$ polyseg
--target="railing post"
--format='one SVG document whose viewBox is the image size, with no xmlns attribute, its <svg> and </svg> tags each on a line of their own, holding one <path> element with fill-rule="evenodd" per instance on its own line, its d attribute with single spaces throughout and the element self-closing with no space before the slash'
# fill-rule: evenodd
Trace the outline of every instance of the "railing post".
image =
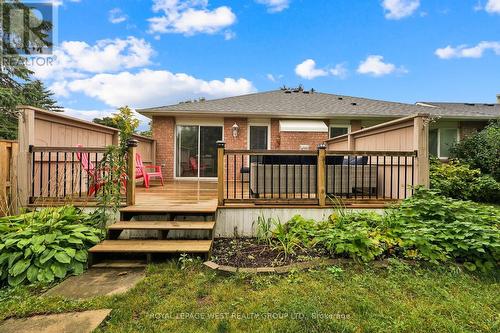
<svg viewBox="0 0 500 333">
<path fill-rule="evenodd" d="M 218 203 L 219 207 L 224 205 L 224 160 L 225 142 L 223 141 L 217 141 L 217 172 L 218 180 L 217 184 L 218 194 Z"/>
<path fill-rule="evenodd" d="M 422 115 L 420 115 L 414 118 L 414 149 L 417 151 L 415 177 L 415 185 L 421 185 L 425 187 L 425 188 L 429 188 L 430 183 L 429 174 L 429 154 L 428 150 L 429 132 L 429 117 Z"/>
<path fill-rule="evenodd" d="M 136 160 L 135 162 L 136 151 L 138 144 L 138 140 L 132 139 L 127 142 L 128 151 L 127 154 L 127 182 L 126 197 L 126 201 L 128 206 L 135 205 L 135 189 L 136 167 Z"/>
<path fill-rule="evenodd" d="M 321 143 L 318 147 L 317 164 L 317 195 L 319 206 L 325 206 L 326 202 L 326 188 L 325 184 L 326 176 L 326 145 Z"/>
</svg>

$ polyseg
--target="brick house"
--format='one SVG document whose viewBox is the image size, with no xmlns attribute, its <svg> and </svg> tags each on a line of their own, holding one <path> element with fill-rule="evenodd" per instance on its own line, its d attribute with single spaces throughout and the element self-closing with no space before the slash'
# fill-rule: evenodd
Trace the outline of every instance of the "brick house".
<svg viewBox="0 0 500 333">
<path fill-rule="evenodd" d="M 138 112 L 152 119 L 153 138 L 157 141 L 156 160 L 162 167 L 162 171 L 166 179 L 202 179 L 217 177 L 216 141 L 224 140 L 228 149 L 312 150 L 325 140 L 392 120 L 419 113 L 429 113 L 437 119 L 430 124 L 429 139 L 429 152 L 441 158 L 447 158 L 450 144 L 464 136 L 485 126 L 489 120 L 500 117 L 500 104 L 470 104 L 419 102 L 414 105 L 307 91 L 300 89 L 284 89 L 213 100 L 201 100 L 138 110 Z"/>
</svg>

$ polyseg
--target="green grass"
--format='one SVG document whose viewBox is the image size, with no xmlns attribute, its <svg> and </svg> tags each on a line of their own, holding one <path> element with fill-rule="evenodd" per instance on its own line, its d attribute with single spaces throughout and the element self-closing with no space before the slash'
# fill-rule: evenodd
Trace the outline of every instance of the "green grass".
<svg viewBox="0 0 500 333">
<path fill-rule="evenodd" d="M 457 268 L 438 268 L 410 267 L 395 261 L 387 268 L 373 268 L 369 266 L 348 266 L 341 268 L 323 268 L 281 276 L 274 275 L 258 276 L 242 275 L 222 276 L 198 264 L 191 264 L 183 270 L 174 262 L 158 265 L 150 265 L 147 270 L 147 277 L 134 289 L 123 295 L 108 297 L 100 297 L 87 301 L 73 301 L 55 297 L 44 297 L 32 287 L 0 290 L 0 320 L 9 317 L 24 317 L 35 314 L 104 308 L 112 308 L 111 317 L 96 331 L 101 332 L 490 332 L 499 330 L 500 290 L 498 275 L 473 275 L 461 271 Z"/>
</svg>

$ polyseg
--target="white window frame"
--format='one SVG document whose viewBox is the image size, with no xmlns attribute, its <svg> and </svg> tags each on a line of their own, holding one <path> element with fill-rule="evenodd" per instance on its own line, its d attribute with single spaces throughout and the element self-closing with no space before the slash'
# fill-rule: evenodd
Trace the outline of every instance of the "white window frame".
<svg viewBox="0 0 500 333">
<path fill-rule="evenodd" d="M 459 142 L 460 140 L 460 128 L 454 127 L 440 127 L 438 128 L 432 128 L 429 130 L 437 130 L 437 158 L 440 159 L 445 160 L 449 159 L 449 156 L 441 156 L 441 130 L 456 130 L 457 132 L 457 141 L 455 142 Z M 430 148 L 429 146 L 429 150 L 430 152 Z"/>
<path fill-rule="evenodd" d="M 351 125 L 349 124 L 330 124 L 329 127 L 328 131 L 328 135 L 329 139 L 333 138 L 329 135 L 331 135 L 331 128 L 347 128 L 348 132 L 346 133 L 350 133 L 351 131 Z"/>
<path fill-rule="evenodd" d="M 271 150 L 271 124 L 269 120 L 249 120 L 247 124 L 247 149 L 250 150 L 250 126 L 266 127 L 268 128 L 267 133 L 268 138 L 267 139 L 267 150 Z"/>
</svg>

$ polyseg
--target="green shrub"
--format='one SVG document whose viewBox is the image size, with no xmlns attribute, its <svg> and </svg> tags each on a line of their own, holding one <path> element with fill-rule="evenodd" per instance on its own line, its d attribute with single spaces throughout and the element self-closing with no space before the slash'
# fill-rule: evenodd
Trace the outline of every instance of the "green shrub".
<svg viewBox="0 0 500 333">
<path fill-rule="evenodd" d="M 87 248 L 99 242 L 104 233 L 101 229 L 94 227 L 94 221 L 92 217 L 71 206 L 59 208 L 48 208 L 40 211 L 23 214 L 19 216 L 0 218 L 0 266 L 1 270 L 0 283 L 8 282 L 12 286 L 28 282 L 32 283 L 39 282 L 49 283 L 57 279 L 61 279 L 70 274 L 78 275 L 82 273 L 87 259 Z"/>
<path fill-rule="evenodd" d="M 491 270 L 497 263 L 500 258 L 500 210 L 495 208 L 476 204 L 468 201 L 461 201 L 441 196 L 436 192 L 422 189 L 418 189 L 412 198 L 406 199 L 390 218 L 393 220 L 391 234 L 401 239 L 401 245 L 407 256 L 424 259 L 434 263 L 452 260 L 465 263 L 466 267 L 472 270 L 479 268 L 483 270 Z"/>
<path fill-rule="evenodd" d="M 471 200 L 478 202 L 500 203 L 500 183 L 489 175 L 482 175 L 480 169 L 473 169 L 467 164 L 461 163 L 457 160 L 452 160 L 447 163 L 443 163 L 436 159 L 432 159 L 430 165 L 430 182 L 431 188 L 439 191 L 442 195 L 456 199 Z"/>
<path fill-rule="evenodd" d="M 494 177 L 497 181 L 500 181 L 500 119 L 489 124 L 486 128 L 479 132 L 471 135 L 460 141 L 451 149 L 452 157 L 455 157 L 469 164 L 474 168 L 478 168 L 485 174 L 489 174 Z"/>
<path fill-rule="evenodd" d="M 400 206 L 387 211 L 383 215 L 372 212 L 353 212 L 339 211 L 331 216 L 327 221 L 317 223 L 297 215 L 286 223 L 274 223 L 270 243 L 284 252 L 285 256 L 302 247 L 320 247 L 326 249 L 333 255 L 348 257 L 366 262 L 385 257 L 399 257 L 424 260 L 432 263 L 449 262 L 461 262 L 469 269 L 491 270 L 496 267 L 500 257 L 500 209 L 477 204 L 470 201 L 461 201 L 442 196 L 439 192 L 417 188 L 413 197 L 405 200 Z"/>
<path fill-rule="evenodd" d="M 316 234 L 316 242 L 327 249 L 330 253 L 343 255 L 366 262 L 371 261 L 382 254 L 389 249 L 391 242 L 384 235 L 384 229 L 383 216 L 376 213 L 345 213 L 341 214 L 332 214 L 328 222 L 321 225 Z"/>
</svg>

